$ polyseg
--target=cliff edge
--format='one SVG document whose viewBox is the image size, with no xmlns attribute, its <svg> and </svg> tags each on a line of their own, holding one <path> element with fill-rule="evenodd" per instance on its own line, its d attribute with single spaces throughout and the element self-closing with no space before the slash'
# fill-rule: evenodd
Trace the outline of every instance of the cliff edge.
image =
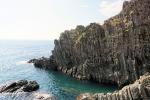
<svg viewBox="0 0 150 100">
<path fill-rule="evenodd" d="M 120 88 L 130 83 L 132 83 L 136 80 L 142 75 L 147 72 L 150 72 L 150 0 L 133 0 L 129 1 L 125 1 L 123 5 L 122 11 L 117 15 L 105 21 L 103 26 L 96 23 L 92 23 L 85 27 L 81 25 L 77 26 L 75 29 L 69 30 L 64 31 L 61 35 L 59 39 L 54 41 L 55 45 L 51 58 L 46 61 L 52 61 L 46 66 L 50 68 L 53 65 L 55 65 L 56 69 L 65 73 L 73 77 L 83 80 L 90 80 L 95 81 L 100 83 L 117 84 Z"/>
</svg>

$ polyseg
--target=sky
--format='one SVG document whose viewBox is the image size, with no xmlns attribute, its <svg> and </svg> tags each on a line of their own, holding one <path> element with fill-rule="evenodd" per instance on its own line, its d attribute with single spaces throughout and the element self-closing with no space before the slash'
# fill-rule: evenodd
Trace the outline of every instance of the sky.
<svg viewBox="0 0 150 100">
<path fill-rule="evenodd" d="M 104 20 L 105 20 L 115 15 L 121 11 L 123 2 L 125 0 L 0 0 L 0 40 L 3 39 L 27 40 L 49 40 L 58 39 L 61 32 L 72 29 L 76 27 L 76 25 L 87 25 L 92 22 L 103 24 Z"/>
</svg>

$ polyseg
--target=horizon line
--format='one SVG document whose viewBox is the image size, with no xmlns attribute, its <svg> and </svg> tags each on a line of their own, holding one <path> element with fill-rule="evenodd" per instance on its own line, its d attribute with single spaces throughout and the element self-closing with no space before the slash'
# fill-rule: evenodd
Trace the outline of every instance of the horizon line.
<svg viewBox="0 0 150 100">
<path fill-rule="evenodd" d="M 15 39 L 11 38 L 13 39 L 0 39 L 0 41 L 54 41 L 56 39 Z"/>
</svg>

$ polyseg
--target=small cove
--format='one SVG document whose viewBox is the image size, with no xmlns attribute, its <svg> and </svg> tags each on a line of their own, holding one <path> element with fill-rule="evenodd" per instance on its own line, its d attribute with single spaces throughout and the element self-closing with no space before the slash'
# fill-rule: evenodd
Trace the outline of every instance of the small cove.
<svg viewBox="0 0 150 100">
<path fill-rule="evenodd" d="M 58 99 L 59 100 L 75 100 L 75 98 L 78 94 L 83 93 L 89 92 L 93 93 L 97 93 L 99 92 L 103 93 L 112 92 L 116 90 L 118 88 L 114 86 L 102 85 L 99 84 L 86 81 L 80 81 L 75 79 L 60 72 L 50 71 L 43 70 L 35 68 L 32 64 L 28 64 L 25 62 L 33 58 L 38 58 L 43 56 L 48 57 L 51 53 L 52 48 L 53 50 L 54 44 L 53 46 L 53 41 L 0 41 L 0 84 L 10 81 L 17 80 L 25 79 L 30 80 L 35 80 L 40 84 L 40 88 L 39 91 L 51 93 L 55 95 Z"/>
</svg>

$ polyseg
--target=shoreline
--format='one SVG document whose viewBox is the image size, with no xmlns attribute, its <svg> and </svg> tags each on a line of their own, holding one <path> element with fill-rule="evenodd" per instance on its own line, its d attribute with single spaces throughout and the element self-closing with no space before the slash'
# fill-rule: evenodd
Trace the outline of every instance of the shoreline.
<svg viewBox="0 0 150 100">
<path fill-rule="evenodd" d="M 55 46 L 52 52 L 52 55 L 48 58 L 33 59 L 28 62 L 30 63 L 34 63 L 35 67 L 52 70 L 60 71 L 68 75 L 81 80 L 87 80 L 107 84 L 116 84 L 121 89 L 128 85 L 133 83 L 146 73 L 150 72 L 149 64 L 150 56 L 150 44 L 149 46 L 150 41 L 149 36 L 150 38 L 150 22 L 149 18 L 150 12 L 150 5 L 149 0 L 133 0 L 129 1 L 125 1 L 123 4 L 122 11 L 117 15 L 106 20 L 102 26 L 97 23 L 92 23 L 87 26 L 78 25 L 75 29 L 63 31 L 59 38 L 59 39 L 54 41 Z M 146 88 L 148 87 L 143 87 Z M 120 98 L 122 97 L 117 97 Z M 128 98 L 131 99 L 133 98 Z"/>
</svg>

